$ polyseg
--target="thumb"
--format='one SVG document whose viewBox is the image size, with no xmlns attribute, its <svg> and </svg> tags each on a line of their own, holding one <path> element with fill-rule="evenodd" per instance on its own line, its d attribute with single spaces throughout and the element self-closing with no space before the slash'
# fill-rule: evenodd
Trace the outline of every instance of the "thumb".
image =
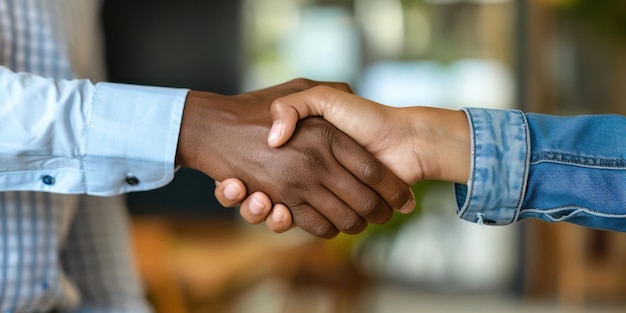
<svg viewBox="0 0 626 313">
<path fill-rule="evenodd" d="M 291 137 L 295 129 L 298 120 L 311 116 L 323 116 L 325 107 L 327 104 L 322 96 L 328 91 L 325 89 L 332 89 L 332 87 L 322 86 L 318 86 L 299 92 L 295 93 L 276 99 L 271 106 L 271 114 L 273 122 L 268 138 L 268 144 L 272 147 L 279 147 L 288 141 Z"/>
</svg>

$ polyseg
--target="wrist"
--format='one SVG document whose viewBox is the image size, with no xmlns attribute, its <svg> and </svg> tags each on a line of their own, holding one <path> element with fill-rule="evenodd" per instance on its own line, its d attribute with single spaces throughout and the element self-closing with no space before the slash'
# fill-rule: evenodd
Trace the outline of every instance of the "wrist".
<svg viewBox="0 0 626 313">
<path fill-rule="evenodd" d="M 198 149 L 202 146 L 201 142 L 203 137 L 205 138 L 212 137 L 212 134 L 207 133 L 206 125 L 211 125 L 211 122 L 206 120 L 214 116 L 213 114 L 203 114 L 207 106 L 215 97 L 219 97 L 219 95 L 206 92 L 190 91 L 187 95 L 183 112 L 175 160 L 175 165 L 197 169 L 200 169 L 199 160 L 199 153 Z"/>
<path fill-rule="evenodd" d="M 266 143 L 267 136 L 271 122 L 269 111 L 269 105 L 254 95 L 245 94 L 234 96 L 228 96 L 208 92 L 190 91 L 186 99 L 182 120 L 176 159 L 176 164 L 195 169 L 217 180 L 235 177 L 235 173 L 241 174 L 242 162 L 250 162 L 247 153 L 247 149 L 252 149 L 254 144 L 265 143 L 261 146 L 270 150 Z M 259 157 L 258 153 L 255 157 Z"/>
<path fill-rule="evenodd" d="M 413 133 L 418 140 L 415 144 L 417 156 L 420 160 L 423 173 L 423 179 L 445 181 L 466 184 L 469 178 L 471 157 L 470 136 L 469 126 L 466 115 L 463 111 L 436 108 L 419 107 L 412 113 L 414 129 Z"/>
</svg>

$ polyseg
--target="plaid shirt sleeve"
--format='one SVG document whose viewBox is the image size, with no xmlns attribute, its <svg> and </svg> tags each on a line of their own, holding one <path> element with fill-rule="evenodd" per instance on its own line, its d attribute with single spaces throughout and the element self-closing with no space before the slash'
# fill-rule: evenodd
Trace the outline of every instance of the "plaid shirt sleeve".
<svg viewBox="0 0 626 313">
<path fill-rule="evenodd" d="M 112 312 L 151 312 L 134 268 L 129 245 L 127 215 L 122 197 L 104 198 L 36 192 L 0 192 L 0 312 L 80 312 L 89 313 Z M 16 72 L 26 72 L 57 79 L 72 79 L 76 77 L 89 77 L 95 80 L 102 80 L 102 62 L 95 50 L 100 48 L 95 31 L 100 0 L 44 1 L 0 0 L 0 64 Z M 74 62 L 79 52 L 81 62 Z M 29 114 L 29 110 L 24 110 L 23 114 Z"/>
</svg>

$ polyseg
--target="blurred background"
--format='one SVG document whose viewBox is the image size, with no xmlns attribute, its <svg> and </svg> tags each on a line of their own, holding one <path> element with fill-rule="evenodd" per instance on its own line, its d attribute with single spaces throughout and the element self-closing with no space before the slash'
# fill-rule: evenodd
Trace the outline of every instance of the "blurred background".
<svg viewBox="0 0 626 313">
<path fill-rule="evenodd" d="M 308 0 L 106 0 L 103 12 L 109 77 L 111 81 L 191 88 L 231 94 L 267 87 L 298 77 L 349 82 L 359 95 L 393 106 L 419 105 L 452 108 L 470 106 L 519 109 L 551 114 L 626 113 L 626 2 L 615 0 Z M 277 236 L 263 227 L 244 224 L 236 209 L 222 208 L 213 197 L 214 181 L 192 170 L 180 170 L 173 183 L 159 190 L 128 195 L 128 204 L 132 214 L 135 251 L 148 298 L 159 312 L 301 312 L 579 312 L 624 312 L 626 308 L 626 238 L 624 234 L 586 229 L 572 225 L 526 221 L 507 227 L 482 227 L 457 219 L 450 184 L 425 181 L 412 187 L 420 200 L 415 214 L 395 216 L 388 225 L 371 227 L 363 234 L 322 241 L 296 229 Z"/>
</svg>

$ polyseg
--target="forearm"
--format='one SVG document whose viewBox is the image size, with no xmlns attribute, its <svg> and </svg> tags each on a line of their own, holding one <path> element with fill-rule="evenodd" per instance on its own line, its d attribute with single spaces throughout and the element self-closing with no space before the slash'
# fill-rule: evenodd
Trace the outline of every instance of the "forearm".
<svg viewBox="0 0 626 313">
<path fill-rule="evenodd" d="M 12 72 L 0 66 L 0 190 L 25 190 L 61 193 L 86 193 L 96 195 L 108 195 L 157 188 L 169 182 L 173 176 L 173 163 L 186 90 L 135 86 L 105 83 L 94 85 L 87 80 L 52 80 L 29 74 Z M 136 176 L 138 184 L 128 184 L 125 178 L 130 175 Z"/>
</svg>

